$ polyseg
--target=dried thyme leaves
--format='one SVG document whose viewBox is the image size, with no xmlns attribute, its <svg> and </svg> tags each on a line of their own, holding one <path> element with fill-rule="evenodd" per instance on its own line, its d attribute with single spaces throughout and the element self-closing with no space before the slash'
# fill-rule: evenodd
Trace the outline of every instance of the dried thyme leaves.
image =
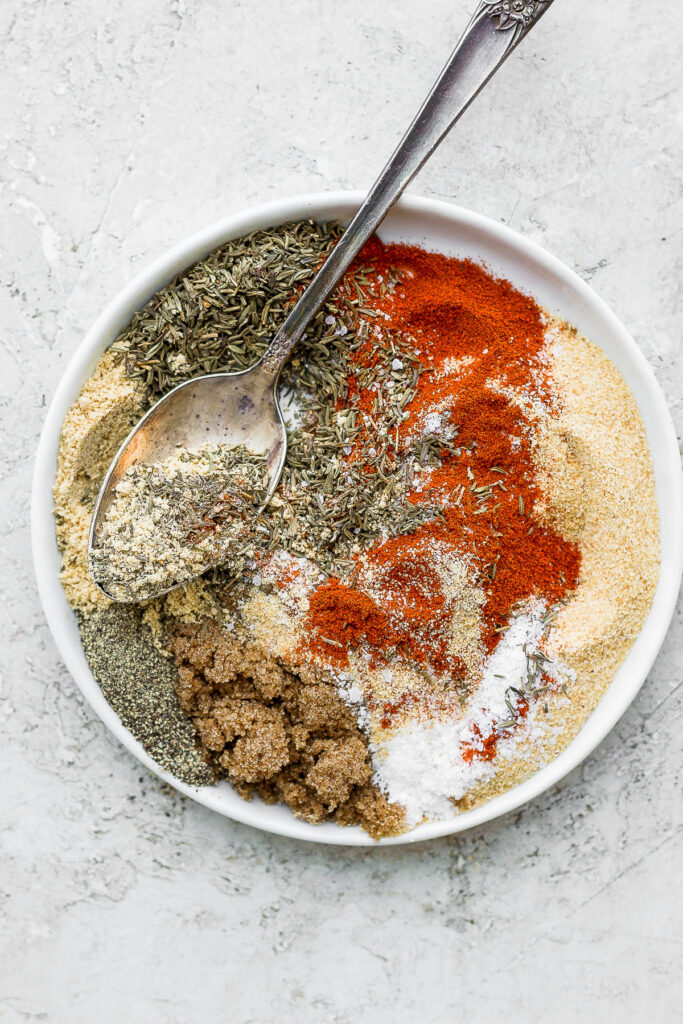
<svg viewBox="0 0 683 1024">
<path fill-rule="evenodd" d="M 303 355 L 290 371 L 290 379 L 298 372 L 312 379 L 295 395 L 303 413 L 303 422 L 289 432 L 287 460 L 278 496 L 289 513 L 277 538 L 294 555 L 313 557 L 324 573 L 342 575 L 351 564 L 351 556 L 378 538 L 408 534 L 440 513 L 437 506 L 412 504 L 407 498 L 416 466 L 436 461 L 444 442 L 434 446 L 423 440 L 405 451 L 399 447 L 397 430 L 414 395 L 421 367 L 403 339 L 375 328 L 371 338 L 372 366 L 359 368 L 354 357 L 361 352 L 367 359 L 369 332 L 361 328 L 355 336 L 347 325 L 344 303 L 351 287 L 347 284 L 335 322 L 348 329 L 340 334 L 347 342 L 337 346 L 331 359 L 317 353 L 303 366 Z M 354 388 L 340 386 L 351 378 Z M 369 300 L 372 285 L 365 279 Z"/>
<path fill-rule="evenodd" d="M 180 450 L 177 456 L 160 464 L 131 466 L 117 486 L 101 527 L 98 545 L 91 554 L 91 566 L 94 577 L 107 593 L 122 601 L 138 601 L 196 577 L 215 564 L 221 564 L 231 575 L 238 575 L 255 552 L 254 538 L 259 534 L 258 511 L 265 501 L 269 478 L 264 458 L 247 451 L 246 447 L 208 444 L 194 451 Z"/>
<path fill-rule="evenodd" d="M 338 224 L 324 225 L 305 220 L 273 230 L 259 231 L 227 243 L 182 273 L 150 300 L 118 337 L 112 349 L 123 354 L 128 375 L 140 380 L 148 392 L 150 404 L 177 384 L 198 375 L 220 371 L 235 371 L 248 368 L 263 354 L 277 327 L 281 325 L 299 289 L 307 284 L 343 231 Z M 330 331 L 321 314 L 307 332 L 307 347 L 316 347 Z"/>
<path fill-rule="evenodd" d="M 344 279 L 306 333 L 281 376 L 281 398 L 288 426 L 288 455 L 278 492 L 245 539 L 244 550 L 282 548 L 294 556 L 311 558 L 326 575 L 343 575 L 350 569 L 354 555 L 380 538 L 407 534 L 440 514 L 439 506 L 411 503 L 407 497 L 417 471 L 439 461 L 442 452 L 453 447 L 451 438 L 427 436 L 401 449 L 398 431 L 424 368 L 413 352 L 414 341 L 384 327 L 378 304 L 397 287 L 401 277 L 395 270 L 381 278 L 372 268 L 357 265 Z M 255 364 L 286 315 L 299 289 L 306 284 L 341 234 L 340 226 L 303 222 L 253 234 L 226 244 L 189 269 L 154 297 L 117 339 L 114 349 L 123 355 L 127 373 L 145 385 L 150 403 L 170 388 L 201 373 L 240 370 Z M 235 575 L 240 565 L 227 564 L 228 575 Z"/>
</svg>

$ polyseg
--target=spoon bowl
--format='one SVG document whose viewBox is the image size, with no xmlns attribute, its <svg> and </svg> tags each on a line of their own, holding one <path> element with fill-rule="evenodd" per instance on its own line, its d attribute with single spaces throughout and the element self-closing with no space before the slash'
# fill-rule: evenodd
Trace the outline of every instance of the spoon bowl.
<svg viewBox="0 0 683 1024">
<path fill-rule="evenodd" d="M 264 456 L 269 480 L 266 496 L 266 503 L 273 494 L 285 462 L 287 443 L 286 432 L 276 393 L 277 377 L 261 361 L 253 367 L 239 373 L 217 373 L 195 378 L 179 385 L 159 400 L 136 425 L 121 446 L 104 479 L 93 511 L 89 539 L 89 552 L 100 547 L 100 535 L 117 486 L 129 469 L 135 465 L 158 464 L 172 457 L 180 449 L 195 450 L 206 444 L 244 447 L 255 454 Z M 162 588 L 147 590 L 144 600 L 161 596 L 181 584 L 174 580 Z M 95 575 L 95 582 L 109 598 L 118 599 L 106 591 Z M 206 562 L 203 572 L 213 568 L 216 563 Z"/>
</svg>

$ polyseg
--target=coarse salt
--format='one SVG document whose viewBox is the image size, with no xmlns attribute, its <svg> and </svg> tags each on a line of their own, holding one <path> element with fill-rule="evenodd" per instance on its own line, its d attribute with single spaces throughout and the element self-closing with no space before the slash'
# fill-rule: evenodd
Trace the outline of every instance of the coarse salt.
<svg viewBox="0 0 683 1024">
<path fill-rule="evenodd" d="M 424 434 L 437 434 L 442 426 L 442 418 L 440 412 L 432 412 L 427 414 L 424 421 Z"/>
</svg>

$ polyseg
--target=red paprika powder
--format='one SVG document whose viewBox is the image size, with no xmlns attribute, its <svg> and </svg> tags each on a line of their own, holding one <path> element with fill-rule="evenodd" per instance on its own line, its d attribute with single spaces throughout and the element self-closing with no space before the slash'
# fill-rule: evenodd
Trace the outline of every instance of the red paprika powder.
<svg viewBox="0 0 683 1024">
<path fill-rule="evenodd" d="M 408 535 L 379 542 L 362 556 L 364 564 L 374 567 L 380 590 L 372 596 L 356 586 L 357 574 L 323 583 L 311 596 L 308 620 L 312 650 L 341 665 L 348 661 L 348 650 L 361 645 L 380 658 L 401 657 L 440 673 L 461 674 L 462 666 L 449 655 L 445 628 L 452 612 L 425 553 L 435 545 L 448 545 L 470 559 L 484 594 L 482 644 L 491 651 L 515 606 L 534 596 L 552 605 L 577 585 L 580 565 L 578 548 L 533 518 L 534 506 L 542 497 L 536 478 L 530 442 L 531 401 L 553 402 L 553 390 L 544 356 L 544 325 L 541 310 L 531 298 L 476 264 L 405 246 L 386 246 L 372 238 L 360 258 L 380 276 L 395 268 L 401 272 L 401 285 L 374 304 L 385 315 L 384 326 L 409 336 L 425 368 L 397 436 L 397 459 L 405 451 L 427 415 L 437 413 L 455 434 L 456 451 L 442 449 L 440 464 L 429 471 L 426 486 L 414 484 L 407 497 L 412 504 L 439 504 L 444 513 Z M 349 396 L 363 408 L 365 395 L 353 377 L 348 382 Z M 372 347 L 358 351 L 358 365 L 369 365 Z"/>
</svg>

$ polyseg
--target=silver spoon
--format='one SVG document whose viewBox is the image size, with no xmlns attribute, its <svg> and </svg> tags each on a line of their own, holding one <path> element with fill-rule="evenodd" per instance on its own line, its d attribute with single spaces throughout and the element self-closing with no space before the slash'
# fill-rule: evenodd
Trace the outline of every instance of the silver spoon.
<svg viewBox="0 0 683 1024">
<path fill-rule="evenodd" d="M 270 499 L 278 483 L 286 458 L 287 438 L 277 394 L 279 375 L 293 348 L 352 262 L 422 166 L 495 72 L 545 12 L 554 0 L 480 0 L 477 10 L 425 102 L 345 232 L 282 325 L 262 359 L 253 368 L 237 373 L 219 373 L 198 377 L 176 387 L 153 406 L 127 437 L 107 472 L 94 507 L 89 537 L 89 556 L 99 544 L 101 528 L 118 483 L 131 465 L 161 463 L 182 448 L 195 449 L 204 444 L 242 445 L 265 458 L 269 479 L 266 501 Z M 148 591 L 140 600 L 160 596 L 181 584 L 175 581 L 169 586 Z"/>
</svg>

